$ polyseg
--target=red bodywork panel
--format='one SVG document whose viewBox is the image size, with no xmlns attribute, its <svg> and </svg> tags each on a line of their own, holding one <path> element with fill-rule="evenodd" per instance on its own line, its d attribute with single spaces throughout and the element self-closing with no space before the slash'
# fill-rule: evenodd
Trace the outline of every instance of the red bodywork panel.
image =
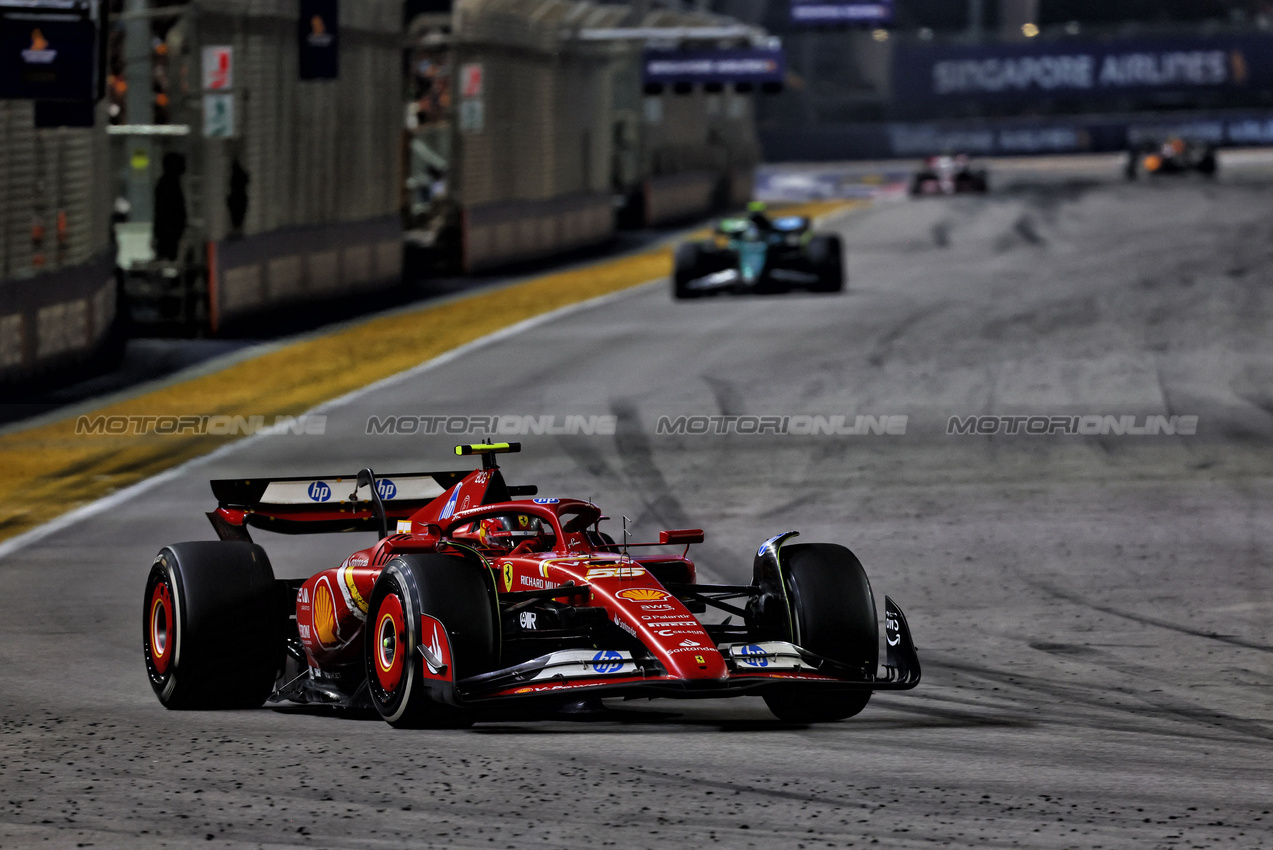
<svg viewBox="0 0 1273 850">
<path fill-rule="evenodd" d="M 548 552 L 517 552 L 480 551 L 491 567 L 499 593 L 552 588 L 571 582 L 589 587 L 575 598 L 563 600 L 581 606 L 604 607 L 617 625 L 641 639 L 672 677 L 683 679 L 721 679 L 729 676 L 724 659 L 695 616 L 653 577 L 646 565 L 652 562 L 678 573 L 677 579 L 691 584 L 696 576 L 692 561 L 682 556 L 631 557 L 595 547 L 587 533 L 601 520 L 599 509 L 586 502 L 566 499 L 514 500 L 486 503 L 489 488 L 505 489 L 499 470 L 476 470 L 408 518 L 412 532 L 395 534 L 349 556 L 341 565 L 322 571 L 306 580 L 297 594 L 297 628 L 312 668 L 343 667 L 360 662 L 369 598 L 384 565 L 396 554 L 448 552 L 451 535 L 488 515 L 513 512 L 534 517 L 553 527 L 555 543 Z M 701 541 L 702 531 L 692 529 L 672 532 L 670 545 Z M 230 524 L 242 525 L 244 512 L 220 507 L 218 514 Z M 334 511 L 310 512 L 307 517 L 329 519 Z M 570 687 L 587 686 L 589 679 L 571 680 Z M 473 541 L 457 537 L 454 541 L 468 547 Z M 574 523 L 563 528 L 562 516 L 568 516 Z"/>
<path fill-rule="evenodd" d="M 684 585 L 695 584 L 695 567 L 685 554 L 631 556 L 602 541 L 596 528 L 602 517 L 596 505 L 575 499 L 512 499 L 498 467 L 467 472 L 426 474 L 460 479 L 426 502 L 384 505 L 392 534 L 302 582 L 296 597 L 296 626 L 314 679 L 340 679 L 362 664 L 364 635 L 377 625 L 365 622 L 373 589 L 386 563 L 399 554 L 478 552 L 490 570 L 499 595 L 580 585 L 580 594 L 557 600 L 576 607 L 603 608 L 609 620 L 642 643 L 665 672 L 527 683 L 482 694 L 485 699 L 620 685 L 625 682 L 711 685 L 726 681 L 789 679 L 836 681 L 831 677 L 804 671 L 737 670 L 733 672 L 700 621 L 655 576 Z M 251 525 L 294 533 L 310 528 L 321 531 L 370 528 L 377 518 L 369 501 L 353 501 L 355 494 L 323 504 L 222 504 L 210 517 L 222 536 L 232 538 Z M 508 550 L 489 547 L 475 530 L 483 519 L 511 514 L 551 530 L 551 535 L 527 541 Z M 662 531 L 658 544 L 630 544 L 634 546 L 687 546 L 704 540 L 699 528 Z M 450 649 L 443 635 L 434 652 L 449 665 Z M 430 667 L 426 676 L 446 679 L 450 667 L 436 672 Z M 213 482 L 226 488 L 250 486 L 252 482 Z M 301 479 L 285 479 L 294 493 Z M 376 673 L 391 678 L 394 671 Z"/>
</svg>

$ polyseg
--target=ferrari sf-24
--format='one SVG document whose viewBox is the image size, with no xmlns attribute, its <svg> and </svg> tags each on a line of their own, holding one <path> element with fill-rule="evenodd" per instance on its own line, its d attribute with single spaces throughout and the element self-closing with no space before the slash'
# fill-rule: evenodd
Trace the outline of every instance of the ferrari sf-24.
<svg viewBox="0 0 1273 850">
<path fill-rule="evenodd" d="M 840 544 L 795 543 L 796 531 L 774 535 L 758 546 L 749 585 L 700 584 L 687 550 L 705 537 L 698 529 L 662 530 L 656 543 L 616 542 L 599 527 L 606 518 L 590 501 L 538 496 L 536 487 L 507 485 L 496 455 L 521 449 L 517 442 L 457 446 L 457 455 L 480 455 L 483 466 L 474 470 L 378 475 L 366 468 L 356 475 L 211 481 L 218 507 L 207 514 L 220 540 L 179 543 L 162 548 L 152 565 L 144 592 L 143 651 L 148 678 L 162 705 L 172 709 L 237 708 L 284 702 L 371 709 L 394 727 L 463 727 L 487 714 L 599 705 L 602 698 L 717 698 L 758 694 L 778 718 L 795 723 L 834 721 L 858 714 L 875 691 L 912 689 L 920 681 L 920 667 L 905 616 L 891 598 L 884 598 L 885 661 L 880 667 L 877 612 L 870 584 L 856 556 Z M 304 579 L 276 579 L 264 549 L 251 540 L 250 528 L 290 534 L 375 531 L 380 539 Z M 719 623 L 701 618 L 710 608 L 727 616 Z"/>
</svg>

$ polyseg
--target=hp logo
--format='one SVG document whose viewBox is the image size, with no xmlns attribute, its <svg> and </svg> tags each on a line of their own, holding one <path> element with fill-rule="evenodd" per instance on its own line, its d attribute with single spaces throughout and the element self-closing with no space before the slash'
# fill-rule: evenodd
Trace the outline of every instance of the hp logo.
<svg viewBox="0 0 1273 850">
<path fill-rule="evenodd" d="M 316 502 L 326 502 L 331 498 L 332 492 L 331 488 L 325 483 L 321 481 L 315 481 L 308 486 L 307 493 L 310 499 Z"/>
<path fill-rule="evenodd" d="M 392 499 L 396 496 L 397 490 L 396 486 L 392 480 L 386 479 L 379 479 L 376 484 L 378 493 L 382 500 L 388 500 Z"/>
<path fill-rule="evenodd" d="M 612 673 L 620 671 L 623 667 L 623 659 L 619 652 L 611 650 L 599 651 L 592 660 L 592 666 L 596 673 Z"/>
</svg>

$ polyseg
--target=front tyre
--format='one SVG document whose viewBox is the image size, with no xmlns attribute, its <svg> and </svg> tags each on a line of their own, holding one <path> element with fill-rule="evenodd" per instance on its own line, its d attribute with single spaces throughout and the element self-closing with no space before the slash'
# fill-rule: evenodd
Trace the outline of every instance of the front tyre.
<svg viewBox="0 0 1273 850">
<path fill-rule="evenodd" d="M 875 605 L 868 578 L 856 556 L 845 547 L 835 544 L 796 544 L 781 548 L 782 569 L 791 608 L 794 643 L 808 650 L 872 676 L 878 663 L 878 625 Z M 830 722 L 854 716 L 865 708 L 872 694 L 869 690 L 820 694 L 804 691 L 775 693 L 764 696 L 767 705 L 777 718 L 794 723 Z"/>
<path fill-rule="evenodd" d="M 845 280 L 843 261 L 843 247 L 840 237 L 834 234 L 814 236 L 809 242 L 808 253 L 810 263 L 818 277 L 818 281 L 811 289 L 817 292 L 835 293 L 843 291 Z"/>
<path fill-rule="evenodd" d="M 702 293 L 690 287 L 690 283 L 703 275 L 702 269 L 703 265 L 701 246 L 694 243 L 683 243 L 677 247 L 675 253 L 673 283 L 673 295 L 675 299 L 687 299 L 700 297 Z"/>
<path fill-rule="evenodd" d="M 162 705 L 170 709 L 223 709 L 260 707 L 270 695 L 285 658 L 284 601 L 265 551 L 251 542 L 205 541 L 176 544 L 162 549 L 153 564 L 146 585 L 143 614 L 143 652 L 149 680 Z"/>
<path fill-rule="evenodd" d="M 1217 156 L 1214 150 L 1208 149 L 1199 162 L 1197 167 L 1199 172 L 1205 176 L 1210 177 L 1214 177 L 1218 170 Z"/>
<path fill-rule="evenodd" d="M 489 670 L 497 663 L 498 622 L 494 613 L 489 577 L 481 567 L 458 557 L 433 555 L 401 555 L 390 560 L 375 584 L 369 604 L 364 645 L 364 660 L 369 692 L 376 710 L 386 722 L 397 728 L 457 728 L 473 724 L 472 713 L 455 704 L 454 681 Z M 431 677 L 420 647 L 432 644 L 432 634 L 424 634 L 421 615 L 437 618 L 444 625 L 451 654 L 451 668 L 444 679 Z"/>
</svg>

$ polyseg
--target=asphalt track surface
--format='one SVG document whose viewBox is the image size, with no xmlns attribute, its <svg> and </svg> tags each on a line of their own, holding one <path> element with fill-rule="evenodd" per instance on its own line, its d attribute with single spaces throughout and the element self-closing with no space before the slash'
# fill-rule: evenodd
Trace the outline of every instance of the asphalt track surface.
<svg viewBox="0 0 1273 850">
<path fill-rule="evenodd" d="M 1258 160 L 1233 165 L 1214 183 L 1191 179 L 1123 184 L 1112 160 L 1043 162 L 997 169 L 991 196 L 880 204 L 839 221 L 849 252 L 849 294 L 671 302 L 665 283 L 633 291 L 330 406 L 325 436 L 253 438 L 0 561 L 0 846 L 531 847 L 1252 847 L 1273 845 L 1273 450 L 1273 172 Z M 858 718 L 819 727 L 782 726 L 755 700 L 616 704 L 600 718 L 495 719 L 463 732 L 398 732 L 380 722 L 299 708 L 215 713 L 165 712 L 148 689 L 140 654 L 141 590 L 152 556 L 166 542 L 210 538 L 208 477 L 459 468 L 447 436 L 366 435 L 366 417 L 398 414 L 616 415 L 615 436 L 533 436 L 504 466 L 511 483 L 538 483 L 541 493 L 594 498 L 612 517 L 632 517 L 638 538 L 664 527 L 703 526 L 710 538 L 697 550 L 702 578 L 745 582 L 756 545 L 781 530 L 850 545 L 865 563 L 880 602 L 887 592 L 907 611 L 924 666 L 924 682 L 912 692 L 877 696 Z M 1198 415 L 1196 435 L 947 435 L 948 417 L 974 415 Z M 657 435 L 657 418 L 681 415 L 907 415 L 905 435 Z M 364 539 L 258 535 L 280 576 L 301 576 L 335 563 Z"/>
</svg>

